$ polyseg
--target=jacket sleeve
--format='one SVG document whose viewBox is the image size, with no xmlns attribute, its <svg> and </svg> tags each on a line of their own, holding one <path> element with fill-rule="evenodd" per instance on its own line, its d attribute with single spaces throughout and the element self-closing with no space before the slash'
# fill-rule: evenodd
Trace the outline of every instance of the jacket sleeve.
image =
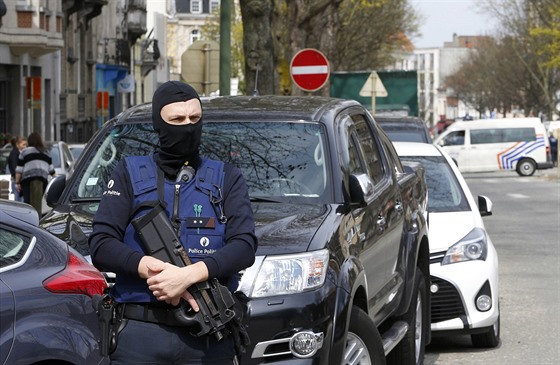
<svg viewBox="0 0 560 365">
<path fill-rule="evenodd" d="M 18 149 L 14 147 L 14 149 L 10 152 L 8 161 L 8 165 L 9 171 L 12 177 L 15 177 L 16 169 L 18 164 L 19 154 L 19 150 L 17 150 Z"/>
<path fill-rule="evenodd" d="M 137 276 L 139 262 L 143 255 L 123 243 L 123 238 L 130 219 L 133 201 L 133 193 L 127 170 L 123 160 L 115 168 L 112 174 L 107 187 L 100 202 L 98 210 L 93 220 L 93 229 L 89 239 L 90 249 L 93 263 L 104 270 L 131 276 Z"/>
<path fill-rule="evenodd" d="M 247 187 L 246 182 L 238 168 L 229 164 L 225 164 L 224 201 L 224 213 L 227 218 L 226 235 L 226 245 L 212 255 L 206 257 L 203 261 L 208 268 L 209 273 L 209 277 L 227 277 L 233 275 L 250 266 L 254 263 L 257 246 L 257 239 L 255 235 L 255 224 Z"/>
</svg>

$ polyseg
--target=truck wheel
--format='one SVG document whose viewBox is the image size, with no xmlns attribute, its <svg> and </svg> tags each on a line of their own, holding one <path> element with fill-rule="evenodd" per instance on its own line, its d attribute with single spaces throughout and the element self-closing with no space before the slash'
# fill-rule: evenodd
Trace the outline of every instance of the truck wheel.
<svg viewBox="0 0 560 365">
<path fill-rule="evenodd" d="M 360 365 L 384 365 L 386 362 L 381 337 L 376 327 L 373 322 L 365 312 L 357 306 L 353 306 L 352 309 L 349 327 L 346 342 L 346 347 L 344 351 L 343 365 L 353 364 Z"/>
<path fill-rule="evenodd" d="M 474 347 L 483 348 L 493 348 L 497 347 L 500 341 L 500 318 L 499 316 L 493 326 L 489 327 L 487 331 L 481 334 L 477 334 L 471 335 L 471 340 Z"/>
<path fill-rule="evenodd" d="M 416 268 L 414 291 L 414 296 L 412 297 L 409 309 L 403 318 L 407 322 L 409 327 L 405 336 L 395 348 L 388 354 L 387 359 L 388 364 L 396 365 L 405 364 L 423 365 L 426 342 L 428 335 L 428 326 L 431 326 L 428 322 L 428 295 L 423 272 L 418 268 Z"/>
<path fill-rule="evenodd" d="M 535 173 L 536 169 L 536 165 L 534 161 L 530 159 L 526 158 L 523 159 L 517 162 L 516 171 L 520 176 L 531 176 Z"/>
</svg>

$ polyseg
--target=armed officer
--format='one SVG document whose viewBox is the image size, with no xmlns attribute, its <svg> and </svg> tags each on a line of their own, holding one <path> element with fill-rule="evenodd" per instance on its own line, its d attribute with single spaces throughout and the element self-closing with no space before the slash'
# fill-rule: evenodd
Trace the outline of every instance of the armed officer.
<svg viewBox="0 0 560 365">
<path fill-rule="evenodd" d="M 124 317 L 118 332 L 116 347 L 110 356 L 112 364 L 232 364 L 235 354 L 232 335 L 221 339 L 208 335 L 197 336 L 169 315 L 184 299 L 196 312 L 200 308 L 187 288 L 215 277 L 232 291 L 236 288 L 239 272 L 253 264 L 257 245 L 254 229 L 254 221 L 246 183 L 239 169 L 232 165 L 199 156 L 199 148 L 203 126 L 202 108 L 198 93 L 189 85 L 175 80 L 163 84 L 154 92 L 152 103 L 152 118 L 154 130 L 159 134 L 160 149 L 152 156 L 132 156 L 121 160 L 112 173 L 93 221 L 93 230 L 89 240 L 93 263 L 97 266 L 117 274 L 115 283 L 109 292 L 118 304 L 117 316 Z M 141 242 L 131 223 L 134 219 L 150 212 L 150 202 L 161 200 L 193 265 L 179 267 L 146 254 Z M 216 190 L 209 194 L 212 185 Z"/>
</svg>

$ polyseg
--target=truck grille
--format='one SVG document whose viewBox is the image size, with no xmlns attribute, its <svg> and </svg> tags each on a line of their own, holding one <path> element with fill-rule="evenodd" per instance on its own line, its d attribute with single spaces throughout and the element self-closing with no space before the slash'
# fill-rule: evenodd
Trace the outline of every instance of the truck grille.
<svg viewBox="0 0 560 365">
<path fill-rule="evenodd" d="M 464 307 L 459 293 L 453 284 L 450 283 L 437 277 L 431 276 L 431 282 L 439 287 L 439 289 L 436 293 L 432 293 L 431 302 L 431 317 L 432 323 L 440 322 L 466 315 Z"/>
</svg>

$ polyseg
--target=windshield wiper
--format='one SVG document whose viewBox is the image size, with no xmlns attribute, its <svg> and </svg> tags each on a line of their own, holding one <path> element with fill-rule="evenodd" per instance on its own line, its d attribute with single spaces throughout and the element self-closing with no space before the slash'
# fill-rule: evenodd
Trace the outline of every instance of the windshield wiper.
<svg viewBox="0 0 560 365">
<path fill-rule="evenodd" d="M 282 201 L 275 199 L 270 198 L 261 196 L 252 196 L 254 197 L 250 197 L 250 201 L 253 202 L 265 202 L 278 203 L 282 203 Z"/>
<path fill-rule="evenodd" d="M 82 197 L 78 198 L 73 198 L 71 199 L 71 203 L 91 202 L 100 202 L 101 198 L 102 197 Z"/>
</svg>

